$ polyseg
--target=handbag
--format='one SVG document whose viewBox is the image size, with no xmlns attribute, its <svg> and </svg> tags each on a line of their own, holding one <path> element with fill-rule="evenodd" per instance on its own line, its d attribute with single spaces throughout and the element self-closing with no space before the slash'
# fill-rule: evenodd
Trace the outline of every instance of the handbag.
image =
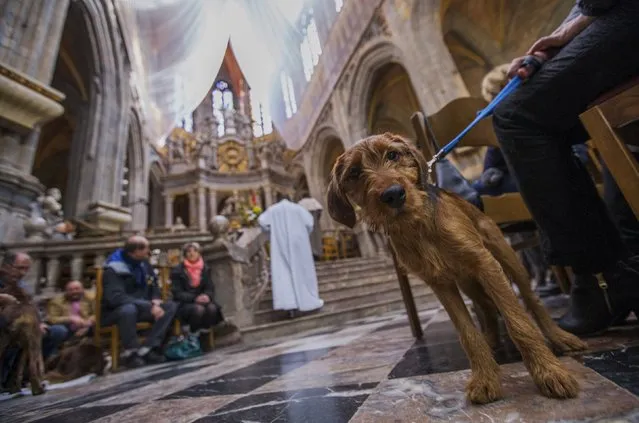
<svg viewBox="0 0 639 423">
<path fill-rule="evenodd" d="M 191 334 L 186 336 L 182 335 L 178 336 L 173 336 L 166 347 L 164 353 L 165 357 L 169 360 L 182 360 L 199 356 L 202 354 L 201 346 L 197 336 Z"/>
<path fill-rule="evenodd" d="M 437 186 L 445 190 L 456 194 L 483 211 L 483 205 L 480 194 L 451 162 L 445 157 L 439 160 L 435 166 L 436 182 Z"/>
</svg>

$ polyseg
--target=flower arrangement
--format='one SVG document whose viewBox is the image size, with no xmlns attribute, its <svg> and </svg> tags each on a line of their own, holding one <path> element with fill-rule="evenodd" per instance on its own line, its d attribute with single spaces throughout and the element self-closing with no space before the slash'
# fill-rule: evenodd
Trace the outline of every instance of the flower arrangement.
<svg viewBox="0 0 639 423">
<path fill-rule="evenodd" d="M 256 205 L 249 209 L 242 207 L 240 211 L 241 215 L 242 221 L 243 226 L 251 227 L 257 225 L 257 220 L 259 216 L 263 211 L 261 207 Z"/>
</svg>

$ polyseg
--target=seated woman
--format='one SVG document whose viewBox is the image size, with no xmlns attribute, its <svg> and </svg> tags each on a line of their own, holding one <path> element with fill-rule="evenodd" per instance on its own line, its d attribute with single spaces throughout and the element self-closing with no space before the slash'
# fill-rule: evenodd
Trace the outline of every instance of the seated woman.
<svg viewBox="0 0 639 423">
<path fill-rule="evenodd" d="M 194 242 L 184 245 L 182 252 L 184 260 L 172 269 L 170 277 L 173 296 L 173 300 L 179 304 L 178 316 L 187 331 L 196 335 L 206 334 L 216 325 L 224 321 L 220 306 L 214 300 L 214 287 L 210 275 L 210 269 L 205 265 L 200 253 L 200 245 Z"/>
</svg>

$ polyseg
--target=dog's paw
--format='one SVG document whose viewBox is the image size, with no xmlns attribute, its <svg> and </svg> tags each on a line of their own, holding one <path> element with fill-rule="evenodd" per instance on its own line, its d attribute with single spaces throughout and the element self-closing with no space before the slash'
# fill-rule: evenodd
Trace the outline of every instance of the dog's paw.
<svg viewBox="0 0 639 423">
<path fill-rule="evenodd" d="M 502 390 L 500 380 L 498 375 L 490 376 L 483 374 L 472 375 L 466 387 L 466 396 L 469 401 L 475 404 L 486 404 L 502 398 Z"/>
<path fill-rule="evenodd" d="M 33 396 L 40 395 L 44 394 L 46 391 L 46 385 L 43 383 L 33 383 L 31 387 L 31 391 Z"/>
<path fill-rule="evenodd" d="M 551 364 L 533 373 L 533 378 L 537 386 L 543 395 L 550 398 L 565 399 L 577 397 L 579 392 L 579 385 L 576 379 L 564 368 L 560 365 Z"/>
<path fill-rule="evenodd" d="M 558 350 L 565 353 L 570 352 L 578 352 L 586 350 L 588 348 L 588 344 L 576 336 L 561 329 L 557 328 L 558 330 L 552 335 L 551 339 L 549 339 L 553 347 Z"/>
</svg>

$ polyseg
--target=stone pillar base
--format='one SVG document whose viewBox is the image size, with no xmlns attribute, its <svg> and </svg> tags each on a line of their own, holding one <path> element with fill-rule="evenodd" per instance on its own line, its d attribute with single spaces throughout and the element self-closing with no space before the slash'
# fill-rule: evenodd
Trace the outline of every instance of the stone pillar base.
<svg viewBox="0 0 639 423">
<path fill-rule="evenodd" d="M 25 237 L 24 222 L 30 217 L 31 211 L 31 204 L 36 201 L 37 197 L 44 194 L 44 186 L 34 177 L 9 167 L 4 166 L 0 166 L 0 238 L 3 242 L 7 243 L 23 241 Z"/>
<path fill-rule="evenodd" d="M 130 209 L 103 202 L 97 202 L 90 205 L 87 215 L 87 221 L 93 225 L 99 232 L 118 232 L 122 231 L 123 227 L 132 220 Z"/>
</svg>

